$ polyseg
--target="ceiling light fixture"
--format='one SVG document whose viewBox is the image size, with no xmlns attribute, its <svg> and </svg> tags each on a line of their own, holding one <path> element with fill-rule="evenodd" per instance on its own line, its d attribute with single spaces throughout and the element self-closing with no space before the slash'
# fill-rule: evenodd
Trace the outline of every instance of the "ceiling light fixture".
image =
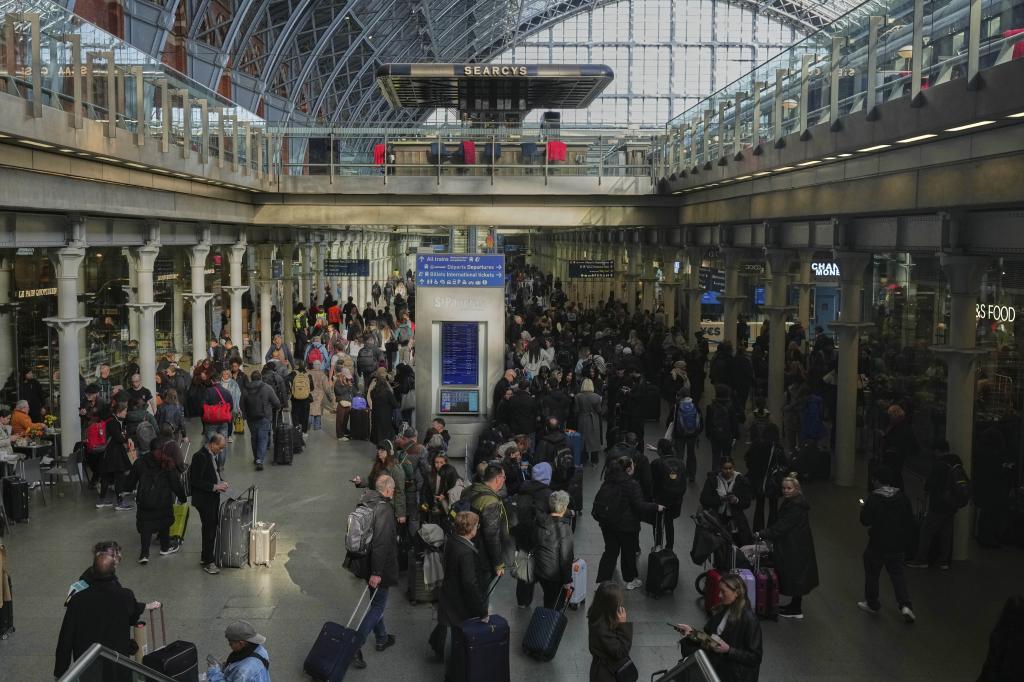
<svg viewBox="0 0 1024 682">
<path fill-rule="evenodd" d="M 165 174 L 170 174 L 170 171 L 164 169 L 156 168 L 152 168 L 151 170 L 158 173 Z"/>
<path fill-rule="evenodd" d="M 142 164 L 137 163 L 133 162 L 125 162 L 124 166 L 125 165 L 129 167 L 140 169 L 148 169 L 148 167 Z"/>
<path fill-rule="evenodd" d="M 955 127 L 947 129 L 946 128 L 946 132 L 958 132 L 988 125 L 996 123 L 992 120 L 983 120 Z"/>
<path fill-rule="evenodd" d="M 796 167 L 793 166 L 784 166 L 772 170 L 772 172 L 777 172 L 775 173 L 782 172 L 792 170 Z"/>
<path fill-rule="evenodd" d="M 36 147 L 49 149 L 54 148 L 55 145 L 24 139 L 19 140 L 20 143 Z"/>
<path fill-rule="evenodd" d="M 0 138 L 7 139 L 5 138 L 10 138 L 10 136 L 2 133 L 0 133 Z"/>
<path fill-rule="evenodd" d="M 796 164 L 800 167 L 803 167 L 816 165 L 822 163 L 822 160 L 811 160 L 803 162 Z"/>
<path fill-rule="evenodd" d="M 835 156 L 827 156 L 822 160 L 826 161 L 830 161 L 837 160 L 837 157 Z"/>
<path fill-rule="evenodd" d="M 848 158 L 854 155 L 850 153 L 841 153 L 837 155 L 840 158 Z"/>
<path fill-rule="evenodd" d="M 937 137 L 937 134 L 928 133 L 924 134 L 899 140 L 897 140 L 897 143 L 902 144 L 907 144 L 921 141 Z"/>
<path fill-rule="evenodd" d="M 740 176 L 734 179 L 737 181 L 741 181 L 751 179 L 752 175 L 743 175 L 745 176 Z"/>
<path fill-rule="evenodd" d="M 888 148 L 892 146 L 891 144 L 881 144 L 856 150 L 862 153 L 867 153 L 877 151 Z"/>
<path fill-rule="evenodd" d="M 121 162 L 120 160 L 107 157 L 97 156 L 96 158 L 97 160 L 116 164 Z"/>
<path fill-rule="evenodd" d="M 1024 111 L 1008 116 L 1008 118 L 1024 118 Z"/>
<path fill-rule="evenodd" d="M 770 175 L 771 171 L 760 171 L 762 172 L 757 172 L 753 174 L 755 178 L 756 177 L 762 177 L 768 175 Z"/>
</svg>

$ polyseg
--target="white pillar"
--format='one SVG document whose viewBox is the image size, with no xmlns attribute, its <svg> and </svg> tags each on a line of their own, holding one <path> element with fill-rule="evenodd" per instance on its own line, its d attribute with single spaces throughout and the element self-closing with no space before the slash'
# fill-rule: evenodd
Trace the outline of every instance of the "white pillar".
<svg viewBox="0 0 1024 682">
<path fill-rule="evenodd" d="M 138 277 L 134 261 L 129 248 L 122 248 L 122 255 L 128 260 L 128 283 L 122 286 L 123 291 L 126 293 L 129 310 L 128 316 L 129 338 L 137 342 L 139 341 L 139 317 L 138 310 L 130 305 L 138 302 L 137 292 L 138 284 Z M 81 287 L 81 281 L 77 284 Z"/>
<path fill-rule="evenodd" d="M 71 242 L 68 246 L 54 251 L 51 256 L 57 282 L 58 296 L 57 317 L 42 320 L 58 331 L 59 339 L 60 398 L 59 405 L 59 425 L 61 429 L 61 456 L 69 456 L 74 446 L 81 440 L 81 427 L 79 415 L 80 388 L 79 383 L 80 366 L 79 357 L 79 330 L 89 323 L 90 319 L 78 317 L 78 279 L 79 271 L 86 254 L 85 242 Z"/>
<path fill-rule="evenodd" d="M 246 346 L 242 307 L 242 297 L 249 287 L 242 285 L 242 273 L 247 247 L 244 234 L 238 242 L 230 246 L 227 253 L 229 266 L 229 286 L 223 288 L 230 294 L 230 336 L 233 344 L 243 353 Z M 255 357 L 256 364 L 260 364 L 262 358 Z"/>
<path fill-rule="evenodd" d="M 202 241 L 191 248 L 188 253 L 191 273 L 191 292 L 185 296 L 191 301 L 192 319 L 192 337 L 193 341 L 192 362 L 193 367 L 206 357 L 208 343 L 206 325 L 206 305 L 213 295 L 205 292 L 205 270 L 206 262 L 211 246 L 209 241 Z"/>
<path fill-rule="evenodd" d="M 677 305 L 677 276 L 674 269 L 677 253 L 673 247 L 662 251 L 662 268 L 664 277 L 662 283 L 663 303 L 665 311 L 665 325 L 667 332 L 676 323 Z"/>
<path fill-rule="evenodd" d="M 766 258 L 771 276 L 768 286 L 769 304 L 761 308 L 768 313 L 770 323 L 769 344 L 768 408 L 771 414 L 771 418 L 781 429 L 784 403 L 785 327 L 785 313 L 789 310 L 787 306 L 788 268 L 793 255 L 789 251 L 778 249 L 766 249 Z"/>
<path fill-rule="evenodd" d="M 4 384 L 14 371 L 14 359 L 17 352 L 17 348 L 14 342 L 12 322 L 12 315 L 9 308 L 13 266 L 13 258 L 5 254 L 0 259 L 0 387 Z"/>
<path fill-rule="evenodd" d="M 736 330 L 739 305 L 744 299 L 739 290 L 739 262 L 743 254 L 742 250 L 734 248 L 722 248 L 722 258 L 725 271 L 725 290 L 722 297 L 723 301 L 723 340 L 730 342 L 735 351 L 737 345 L 737 337 Z"/>
<path fill-rule="evenodd" d="M 291 243 L 278 246 L 279 258 L 283 259 L 282 311 L 282 330 L 285 343 L 294 344 L 294 295 L 293 262 L 294 247 Z"/>
<path fill-rule="evenodd" d="M 798 311 L 798 319 L 806 334 L 805 346 L 811 341 L 810 318 L 810 290 L 813 285 L 813 281 L 811 277 L 811 265 L 813 258 L 813 251 L 804 250 L 799 253 L 800 265 L 800 281 L 797 283 L 799 288 Z"/>
<path fill-rule="evenodd" d="M 257 248 L 258 258 L 259 288 L 260 322 L 259 351 L 257 356 L 261 362 L 271 345 L 271 313 L 272 297 L 271 288 L 274 281 L 271 276 L 271 261 L 273 254 L 273 246 L 264 246 Z"/>
<path fill-rule="evenodd" d="M 137 277 L 136 303 L 128 305 L 137 311 L 138 319 L 138 360 L 142 384 L 155 396 L 157 392 L 156 374 L 155 324 L 154 315 L 166 304 L 154 302 L 154 265 L 160 250 L 159 241 L 151 240 L 141 246 L 127 250 L 129 263 L 133 267 Z"/>
<path fill-rule="evenodd" d="M 173 280 L 172 299 L 172 335 L 175 351 L 179 356 L 185 352 L 184 315 L 184 282 L 181 273 L 184 260 L 179 252 L 173 256 L 173 263 L 178 274 L 177 278 Z"/>
<path fill-rule="evenodd" d="M 308 309 L 310 302 L 310 280 L 311 276 L 310 255 L 310 247 L 307 243 L 299 245 L 300 261 L 300 271 L 298 285 L 300 302 Z"/>
<path fill-rule="evenodd" d="M 322 302 L 325 292 L 325 278 L 324 274 L 325 246 L 322 241 L 317 243 L 315 251 L 316 255 L 316 301 Z"/>
<path fill-rule="evenodd" d="M 700 247 L 690 247 L 686 249 L 687 261 L 687 286 L 685 290 L 687 305 L 687 333 L 686 338 L 687 344 L 693 344 L 696 340 L 694 335 L 700 330 L 701 317 L 701 299 L 703 291 L 700 285 L 700 277 L 699 273 L 704 249 Z"/>
</svg>

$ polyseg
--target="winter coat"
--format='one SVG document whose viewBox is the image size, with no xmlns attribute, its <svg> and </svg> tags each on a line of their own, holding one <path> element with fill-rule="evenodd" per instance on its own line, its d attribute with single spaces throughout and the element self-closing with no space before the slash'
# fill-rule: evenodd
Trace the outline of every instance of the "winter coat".
<svg viewBox="0 0 1024 682">
<path fill-rule="evenodd" d="M 131 656 L 131 629 L 138 621 L 145 609 L 145 605 L 137 601 L 133 592 L 121 586 L 115 574 L 104 577 L 93 577 L 89 582 L 89 587 L 75 594 L 68 603 L 59 634 L 55 658 L 54 677 L 61 677 L 70 666 L 72 659 L 81 658 L 92 644 L 98 643 L 120 654 Z"/>
<path fill-rule="evenodd" d="M 738 472 L 734 473 L 735 481 L 732 488 L 732 494 L 736 496 L 738 501 L 729 505 L 730 517 L 719 511 L 723 503 L 718 491 L 718 482 L 719 476 L 712 472 L 708 474 L 700 496 L 700 504 L 706 509 L 714 513 L 717 518 L 728 527 L 734 528 L 734 541 L 739 546 L 752 544 L 753 539 L 749 524 L 744 512 L 751 504 L 753 494 L 748 478 Z"/>
<path fill-rule="evenodd" d="M 438 622 L 449 626 L 460 624 L 468 619 L 487 616 L 487 604 L 486 591 L 489 578 L 489 566 L 482 560 L 479 552 L 472 541 L 454 534 L 445 543 L 443 560 L 444 566 L 444 580 L 438 598 Z"/>
<path fill-rule="evenodd" d="M 588 645 L 592 658 L 589 674 L 589 682 L 615 682 L 615 676 L 614 671 L 629 657 L 633 638 L 633 623 L 617 623 L 613 626 L 602 619 L 595 622 L 590 622 L 588 629 Z"/>
<path fill-rule="evenodd" d="M 270 682 L 269 669 L 269 654 L 264 646 L 258 645 L 250 655 L 227 664 L 223 669 L 211 666 L 207 671 L 207 682 Z"/>
<path fill-rule="evenodd" d="M 868 528 L 869 537 L 868 548 L 879 554 L 893 554 L 906 552 L 911 534 L 915 532 L 913 509 L 909 499 L 900 489 L 889 486 L 881 486 L 869 495 L 860 511 L 860 523 Z"/>
<path fill-rule="evenodd" d="M 138 486 L 136 497 L 137 531 L 142 535 L 155 533 L 169 528 L 174 521 L 173 504 L 176 499 L 180 504 L 188 501 L 181 480 L 181 474 L 176 468 L 169 470 L 162 469 L 152 454 L 139 456 L 125 482 L 125 489 L 130 490 Z"/>
<path fill-rule="evenodd" d="M 530 480 L 521 483 L 515 496 L 515 506 L 517 525 L 513 530 L 519 550 L 528 550 L 532 548 L 535 541 L 535 525 L 538 520 L 550 514 L 550 496 L 552 492 L 550 487 L 539 481 Z"/>
<path fill-rule="evenodd" d="M 779 575 L 781 593 L 790 596 L 801 596 L 807 594 L 820 584 L 813 540 L 809 519 L 809 505 L 802 495 L 790 498 L 783 498 L 776 522 L 760 533 L 764 538 L 773 542 L 773 555 Z"/>
<path fill-rule="evenodd" d="M 383 497 L 378 491 L 370 489 L 362 497 L 360 502 L 374 508 L 372 536 L 369 553 L 369 575 L 381 576 L 380 587 L 391 587 L 397 585 L 399 581 L 397 526 L 396 513 L 391 501 Z M 396 496 L 401 489 L 396 483 Z"/>
<path fill-rule="evenodd" d="M 598 452 L 604 449 L 605 445 L 604 436 L 604 406 L 601 396 L 594 392 L 583 392 L 575 395 L 575 406 L 577 429 L 582 435 L 585 452 Z"/>
<path fill-rule="evenodd" d="M 370 402 L 372 407 L 371 414 L 374 437 L 377 442 L 384 440 L 394 440 L 396 433 L 393 419 L 394 411 L 400 407 L 399 403 L 390 387 L 386 385 L 386 382 L 378 381 L 369 396 Z"/>
<path fill-rule="evenodd" d="M 657 505 L 644 499 L 640 484 L 626 473 L 617 469 L 612 469 L 607 475 L 602 485 L 619 487 L 619 498 L 620 504 L 619 511 L 614 520 L 601 525 L 618 532 L 639 532 L 641 519 L 646 518 L 653 519 L 657 511 Z"/>
<path fill-rule="evenodd" d="M 540 580 L 569 584 L 572 580 L 572 566 L 574 559 L 574 546 L 572 526 L 569 519 L 565 517 L 555 517 L 548 514 L 536 518 L 534 525 L 534 537 L 533 552 L 536 577 Z"/>
<path fill-rule="evenodd" d="M 542 462 L 554 463 L 557 453 L 561 450 L 569 448 L 568 441 L 564 433 L 560 430 L 555 430 L 544 434 L 537 442 L 535 453 L 535 462 Z"/>
<path fill-rule="evenodd" d="M 990 635 L 987 655 L 977 682 L 1015 682 L 1024 679 L 1024 628 L 1011 624 L 998 623 Z"/>
<path fill-rule="evenodd" d="M 739 437 L 739 423 L 732 403 L 731 398 L 716 398 L 706 411 L 705 418 L 705 432 L 710 440 L 726 442 L 726 443 Z M 725 435 L 721 437 L 715 436 L 720 432 Z M 718 424 L 718 420 L 724 420 L 723 424 Z"/>
<path fill-rule="evenodd" d="M 560 424 L 564 426 L 568 423 L 572 411 L 573 401 L 561 388 L 556 388 L 542 399 L 542 416 L 545 418 L 553 417 L 557 418 Z"/>
<path fill-rule="evenodd" d="M 505 403 L 504 412 L 507 422 L 513 434 L 532 434 L 537 430 L 538 408 L 536 399 L 526 391 L 516 390 L 510 399 Z"/>
<path fill-rule="evenodd" d="M 399 518 L 406 516 L 405 478 L 404 468 L 397 462 L 394 466 L 378 471 L 375 476 L 373 467 L 365 482 L 360 485 L 374 491 L 377 478 L 384 472 L 393 479 L 395 483 L 395 490 L 392 502 L 395 512 L 395 516 Z"/>
<path fill-rule="evenodd" d="M 455 467 L 447 463 L 439 470 L 430 465 L 430 470 L 426 482 L 428 489 L 429 501 L 428 503 L 431 507 L 435 501 L 435 497 L 439 495 L 443 496 L 447 496 L 448 492 L 456 485 L 459 479 L 459 474 Z"/>
<path fill-rule="evenodd" d="M 325 396 L 333 395 L 331 389 L 329 380 L 323 370 L 312 369 L 308 372 L 311 383 L 312 392 L 311 393 L 312 401 L 310 405 L 310 416 L 322 416 L 323 412 L 323 403 Z"/>
<path fill-rule="evenodd" d="M 110 418 L 106 424 L 106 430 L 108 441 L 103 457 L 102 473 L 121 473 L 131 469 L 132 463 L 128 455 L 128 444 L 129 440 L 125 422 L 115 416 Z"/>
<path fill-rule="evenodd" d="M 475 483 L 463 493 L 463 498 L 469 497 L 471 510 L 477 513 L 480 518 L 480 524 L 476 539 L 477 546 L 486 562 L 495 572 L 499 569 L 504 569 L 506 556 L 511 545 L 510 529 L 506 510 L 501 498 L 483 483 Z"/>
<path fill-rule="evenodd" d="M 217 466 L 213 454 L 204 446 L 197 451 L 193 456 L 188 470 L 189 490 L 192 497 L 193 506 L 198 508 L 202 505 L 219 505 L 220 493 L 213 488 L 220 480 L 217 471 Z"/>
<path fill-rule="evenodd" d="M 157 408 L 156 417 L 156 422 L 158 426 L 158 430 L 165 423 L 170 425 L 174 430 L 175 435 L 182 436 L 186 435 L 184 410 L 182 406 L 178 404 L 163 403 Z"/>
<path fill-rule="evenodd" d="M 759 620 L 747 607 L 736 621 L 728 622 L 720 636 L 730 647 L 730 651 L 725 655 L 712 652 L 706 652 L 715 670 L 722 682 L 757 682 L 763 653 L 762 636 Z M 729 610 L 723 609 L 710 618 L 704 629 L 704 633 L 711 634 L 716 633 L 722 619 L 727 617 Z"/>
<path fill-rule="evenodd" d="M 250 380 L 242 399 L 242 411 L 245 418 L 249 423 L 265 418 L 272 418 L 275 411 L 281 408 L 281 402 L 273 388 L 266 382 L 262 380 Z"/>
</svg>

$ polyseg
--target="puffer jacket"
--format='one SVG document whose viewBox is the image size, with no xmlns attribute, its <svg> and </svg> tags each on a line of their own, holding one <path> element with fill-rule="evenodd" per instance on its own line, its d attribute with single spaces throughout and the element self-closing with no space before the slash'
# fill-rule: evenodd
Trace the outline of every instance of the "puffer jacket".
<svg viewBox="0 0 1024 682">
<path fill-rule="evenodd" d="M 275 410 L 280 409 L 281 402 L 273 388 L 266 382 L 262 380 L 250 380 L 242 399 L 242 412 L 246 420 L 250 422 L 264 418 L 272 418 Z"/>
<path fill-rule="evenodd" d="M 622 470 L 613 468 L 608 472 L 603 485 L 618 486 L 620 494 L 620 507 L 614 521 L 608 524 L 611 530 L 622 532 L 640 532 L 641 518 L 653 518 L 657 510 L 657 504 L 645 500 L 639 483 Z"/>
<path fill-rule="evenodd" d="M 535 541 L 533 551 L 536 576 L 541 580 L 569 584 L 572 579 L 572 566 L 574 559 L 574 547 L 572 527 L 568 518 L 548 515 L 536 518 L 535 527 Z"/>
<path fill-rule="evenodd" d="M 483 483 L 474 483 L 462 496 L 469 496 L 471 509 L 480 516 L 480 529 L 476 537 L 477 545 L 488 564 L 495 571 L 505 569 L 505 559 L 511 543 L 510 529 L 506 509 L 500 497 Z"/>
</svg>

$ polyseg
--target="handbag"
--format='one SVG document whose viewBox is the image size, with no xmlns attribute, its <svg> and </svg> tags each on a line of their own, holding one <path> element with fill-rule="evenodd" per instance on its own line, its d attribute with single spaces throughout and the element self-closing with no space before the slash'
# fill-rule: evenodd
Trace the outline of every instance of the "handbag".
<svg viewBox="0 0 1024 682">
<path fill-rule="evenodd" d="M 204 403 L 202 407 L 202 421 L 206 424 L 223 424 L 230 423 L 232 419 L 231 406 L 225 401 L 219 388 L 213 387 L 219 398 L 219 403 L 213 404 Z"/>
<path fill-rule="evenodd" d="M 338 405 L 343 408 L 351 408 L 352 406 L 352 402 L 348 400 L 340 400 L 339 402 L 338 400 Z"/>
<path fill-rule="evenodd" d="M 624 660 L 614 667 L 613 672 L 614 679 L 618 682 L 638 682 L 639 674 L 637 669 L 631 658 L 627 656 Z"/>
<path fill-rule="evenodd" d="M 245 430 L 244 420 L 241 414 L 239 413 L 234 416 L 233 425 L 233 430 L 235 434 L 243 434 Z"/>
<path fill-rule="evenodd" d="M 511 570 L 512 576 L 517 580 L 525 583 L 532 584 L 536 582 L 534 554 L 516 550 Z"/>
</svg>

